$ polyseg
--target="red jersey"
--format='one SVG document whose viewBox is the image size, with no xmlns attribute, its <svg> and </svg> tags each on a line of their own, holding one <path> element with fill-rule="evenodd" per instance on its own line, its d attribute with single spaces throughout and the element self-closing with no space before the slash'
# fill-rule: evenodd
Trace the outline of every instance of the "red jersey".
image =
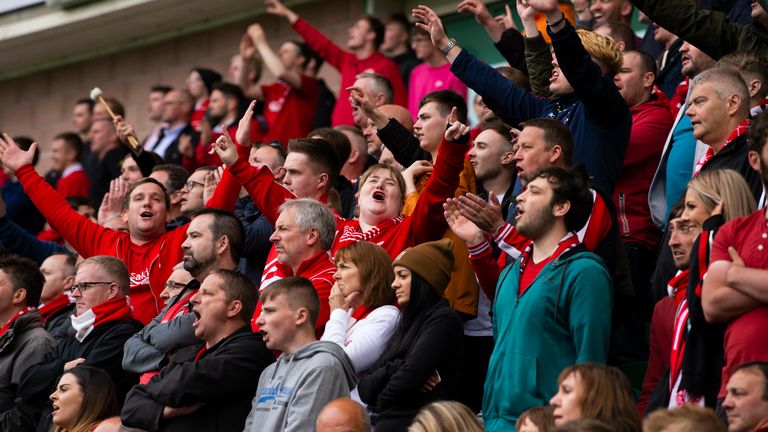
<svg viewBox="0 0 768 432">
<path fill-rule="evenodd" d="M 732 220 L 722 226 L 715 237 L 711 255 L 711 263 L 718 261 L 732 261 L 727 247 L 734 247 L 744 262 L 746 267 L 761 269 L 768 269 L 768 220 L 765 216 L 765 209 L 760 209 L 750 215 Z M 768 329 L 768 306 L 759 306 L 745 313 L 728 323 L 724 337 L 724 353 L 725 361 L 722 373 L 721 387 L 719 397 L 725 397 L 726 391 L 726 385 L 734 367 L 749 361 L 768 361 L 768 341 L 763 332 L 755 329 Z"/>
<path fill-rule="evenodd" d="M 277 140 L 286 148 L 289 139 L 305 137 L 310 133 L 313 120 L 318 101 L 319 93 L 318 83 L 314 78 L 306 75 L 301 75 L 301 88 L 295 89 L 285 82 L 281 81 L 262 86 L 262 90 L 264 97 L 264 116 L 268 125 L 268 129 L 264 138 L 267 142 Z"/>
<path fill-rule="evenodd" d="M 64 170 L 60 179 L 57 184 L 56 189 L 62 196 L 67 197 L 73 196 L 84 197 L 90 197 L 90 180 L 80 163 L 75 164 L 71 165 Z"/>
<path fill-rule="evenodd" d="M 201 122 L 209 105 L 209 99 L 205 99 L 202 103 L 196 105 L 191 116 L 190 120 L 190 124 L 195 131 L 199 132 L 201 127 Z"/>
<path fill-rule="evenodd" d="M 185 239 L 188 224 L 165 233 L 154 240 L 139 246 L 132 242 L 128 233 L 105 228 L 84 217 L 71 209 L 63 197 L 37 174 L 30 163 L 19 168 L 16 174 L 27 194 L 49 223 L 84 258 L 100 255 L 107 255 L 117 257 L 125 263 L 130 276 L 130 290 L 129 297 L 135 318 L 145 324 L 151 321 L 162 309 L 162 303 L 159 296 L 175 265 L 183 260 L 181 245 Z M 217 187 L 216 192 L 207 205 L 233 211 L 239 187 L 230 184 L 233 180 L 231 175 L 224 175 L 221 181 L 225 183 L 224 187 Z"/>
<path fill-rule="evenodd" d="M 363 72 L 374 72 L 382 75 L 389 79 L 393 88 L 394 103 L 405 107 L 407 103 L 407 93 L 397 64 L 379 52 L 375 52 L 365 59 L 359 59 L 353 54 L 342 49 L 333 43 L 323 34 L 300 17 L 293 25 L 293 29 L 301 36 L 310 47 L 314 51 L 329 64 L 338 70 L 341 76 L 341 81 L 339 93 L 332 115 L 332 125 L 354 125 L 351 105 L 348 103 L 349 93 L 347 89 L 353 85 L 357 75 Z"/>
</svg>

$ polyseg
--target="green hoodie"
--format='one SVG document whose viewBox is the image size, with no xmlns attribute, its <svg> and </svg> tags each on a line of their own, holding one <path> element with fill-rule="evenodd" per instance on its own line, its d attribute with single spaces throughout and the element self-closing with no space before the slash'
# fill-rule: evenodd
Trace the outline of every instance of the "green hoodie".
<svg viewBox="0 0 768 432">
<path fill-rule="evenodd" d="M 611 279 L 601 259 L 596 255 L 586 251 L 580 246 L 546 265 L 522 296 L 518 296 L 520 273 L 519 260 L 504 270 L 499 278 L 492 314 L 495 343 L 486 379 L 483 402 L 483 413 L 486 431 L 514 431 L 516 418 L 528 408 L 545 405 L 557 390 L 557 377 L 563 369 L 576 363 L 593 362 L 604 363 L 607 356 L 611 326 Z"/>
</svg>

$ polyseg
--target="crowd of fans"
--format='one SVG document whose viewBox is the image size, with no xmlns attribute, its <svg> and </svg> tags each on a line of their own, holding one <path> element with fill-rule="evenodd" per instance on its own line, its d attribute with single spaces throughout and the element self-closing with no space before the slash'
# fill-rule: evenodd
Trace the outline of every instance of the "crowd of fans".
<svg viewBox="0 0 768 432">
<path fill-rule="evenodd" d="M 768 181 L 768 1 L 608 0 L 518 0 L 495 18 L 480 0 L 461 0 L 456 11 L 473 15 L 509 65 L 492 68 L 448 35 L 439 16 L 427 6 L 417 6 L 410 18 L 361 16 L 350 28 L 343 48 L 278 0 L 265 0 L 268 15 L 287 20 L 298 37 L 273 47 L 258 22 L 246 28 L 225 78 L 212 69 L 193 67 L 185 83 L 152 86 L 148 95 L 150 131 L 134 131 L 119 100 L 78 100 L 73 109 L 73 131 L 63 131 L 47 143 L 52 169 L 42 177 L 35 170 L 39 148 L 31 137 L 0 136 L 2 197 L 0 204 L 0 424 L 2 431 L 450 431 L 655 431 L 768 432 L 768 214 L 764 208 Z M 324 63 L 340 73 L 340 90 L 335 96 L 316 74 Z M 648 25 L 641 40 L 631 28 L 633 13 Z M 479 123 L 470 126 L 468 108 L 474 109 Z M 277 81 L 261 80 L 265 67 Z M 140 149 L 127 145 L 139 136 Z"/>
</svg>

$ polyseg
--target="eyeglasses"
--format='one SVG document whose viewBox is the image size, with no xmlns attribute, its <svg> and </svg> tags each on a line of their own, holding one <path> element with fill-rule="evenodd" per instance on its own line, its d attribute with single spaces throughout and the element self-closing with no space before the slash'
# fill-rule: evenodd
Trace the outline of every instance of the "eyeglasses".
<svg viewBox="0 0 768 432">
<path fill-rule="evenodd" d="M 202 183 L 191 180 L 190 180 L 185 183 L 185 185 L 186 189 L 190 191 L 194 189 L 197 185 L 198 186 L 204 187 L 204 184 Z"/>
<path fill-rule="evenodd" d="M 74 284 L 70 289 L 70 292 L 74 294 L 75 290 L 79 290 L 81 294 L 85 292 L 90 286 L 102 284 L 111 284 L 114 282 L 106 281 L 101 281 L 99 282 L 82 282 Z"/>
<path fill-rule="evenodd" d="M 186 284 L 175 282 L 170 280 L 165 283 L 165 288 L 169 290 L 178 290 L 182 289 L 186 287 Z"/>
</svg>

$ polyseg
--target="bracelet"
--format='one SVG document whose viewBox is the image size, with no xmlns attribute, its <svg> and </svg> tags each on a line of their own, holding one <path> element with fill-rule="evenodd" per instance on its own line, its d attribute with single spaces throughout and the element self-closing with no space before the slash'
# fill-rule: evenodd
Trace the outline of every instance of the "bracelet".
<svg viewBox="0 0 768 432">
<path fill-rule="evenodd" d="M 451 49 L 457 45 L 457 41 L 453 38 L 450 38 L 448 43 L 443 47 L 441 49 L 442 54 L 447 57 Z"/>
<path fill-rule="evenodd" d="M 549 23 L 551 22 L 547 21 L 548 28 L 549 26 L 550 28 L 558 26 L 563 23 L 566 19 L 566 18 L 565 14 L 562 14 L 560 19 L 553 23 Z"/>
</svg>

